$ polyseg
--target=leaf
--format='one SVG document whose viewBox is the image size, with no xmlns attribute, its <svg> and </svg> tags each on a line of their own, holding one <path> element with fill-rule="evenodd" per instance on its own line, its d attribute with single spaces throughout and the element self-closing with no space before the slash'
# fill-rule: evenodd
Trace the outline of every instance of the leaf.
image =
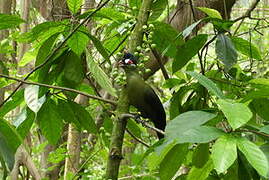
<svg viewBox="0 0 269 180">
<path fill-rule="evenodd" d="M 254 99 L 251 103 L 252 106 L 255 112 L 256 113 L 262 118 L 267 121 L 269 121 L 269 111 L 268 113 L 267 109 L 269 106 L 269 100 L 266 98 L 256 98 L 258 99 Z"/>
<path fill-rule="evenodd" d="M 10 111 L 18 106 L 23 102 L 24 98 L 24 89 L 22 89 L 18 91 L 12 96 L 11 100 L 7 101 L 0 109 L 1 110 L 0 113 L 0 117 L 2 117 L 8 113 Z"/>
<path fill-rule="evenodd" d="M 74 109 L 69 101 L 66 102 L 66 101 L 58 99 L 58 106 L 57 104 L 58 111 L 63 120 L 69 123 L 74 123 L 77 127 L 79 130 L 81 127 L 81 125 L 74 111 Z"/>
<path fill-rule="evenodd" d="M 203 19 L 199 20 L 196 22 L 192 24 L 183 30 L 182 34 L 184 39 L 190 35 L 195 27 L 202 21 L 202 20 Z"/>
<path fill-rule="evenodd" d="M 156 46 L 157 50 L 163 54 L 161 55 L 166 55 L 170 57 L 176 57 L 177 50 L 177 46 L 182 45 L 184 41 L 180 33 L 178 33 L 171 25 L 161 22 L 157 22 L 156 20 L 153 24 L 155 28 L 153 30 L 152 43 L 157 45 Z"/>
<path fill-rule="evenodd" d="M 165 88 L 172 88 L 181 84 L 182 82 L 182 80 L 175 78 L 170 78 L 166 80 L 163 86 Z"/>
<path fill-rule="evenodd" d="M 226 72 L 230 70 L 233 65 L 237 62 L 237 51 L 236 51 L 234 46 L 230 38 L 224 34 L 219 34 L 217 37 L 216 46 L 215 48 L 218 59 L 220 59 L 223 63 L 225 66 L 225 70 Z"/>
<path fill-rule="evenodd" d="M 174 132 L 173 135 L 168 136 L 167 138 L 172 138 L 176 139 L 176 142 L 179 143 L 206 143 L 211 141 L 223 135 L 224 133 L 224 132 L 214 127 L 206 126 L 199 126 L 183 132 Z"/>
<path fill-rule="evenodd" d="M 162 161 L 160 165 L 160 167 L 159 176 L 161 180 L 165 180 L 172 179 L 172 178 L 178 170 L 182 164 L 186 157 L 186 155 L 188 151 L 188 144 L 179 144 L 175 146 L 166 154 L 166 155 L 164 159 Z M 180 153 L 180 157 L 179 155 Z"/>
<path fill-rule="evenodd" d="M 50 144 L 56 145 L 61 136 L 63 127 L 63 124 L 62 119 L 57 110 L 57 107 L 54 101 L 50 99 L 48 99 L 43 105 L 38 112 L 37 115 L 36 119 L 39 126 L 43 135 L 44 135 Z"/>
<path fill-rule="evenodd" d="M 202 168 L 207 162 L 209 159 L 209 143 L 202 143 L 204 144 L 199 144 L 195 149 L 192 156 L 192 162 L 194 166 L 198 168 Z"/>
<path fill-rule="evenodd" d="M 24 108 L 20 114 L 15 120 L 13 124 L 14 124 L 18 133 L 22 138 L 23 140 L 26 137 L 30 130 L 35 119 L 35 113 L 28 108 Z"/>
<path fill-rule="evenodd" d="M 83 3 L 83 0 L 67 0 L 67 4 L 70 11 L 74 14 L 76 14 L 79 10 L 81 7 Z"/>
<path fill-rule="evenodd" d="M 192 167 L 187 176 L 187 180 L 203 180 L 207 179 L 207 178 L 212 170 L 213 170 L 214 166 L 212 161 L 210 158 L 205 165 L 201 168 L 198 168 L 194 166 Z"/>
<path fill-rule="evenodd" d="M 45 102 L 46 98 L 47 97 L 43 96 L 40 98 L 38 97 L 39 87 L 39 86 L 34 85 L 30 85 L 26 87 L 24 93 L 24 98 L 27 105 L 33 112 L 37 113 L 43 104 Z"/>
<path fill-rule="evenodd" d="M 75 115 L 81 126 L 82 127 L 84 127 L 87 131 L 91 133 L 95 133 L 96 135 L 97 131 L 97 128 L 95 123 L 93 119 L 89 113 L 88 111 L 87 111 L 80 105 L 71 101 L 69 101 L 69 104 L 73 110 L 73 111 L 75 114 Z"/>
<path fill-rule="evenodd" d="M 269 88 L 265 87 L 260 89 L 255 89 L 247 93 L 245 97 L 240 101 L 243 103 L 244 103 L 250 100 L 258 98 L 268 98 L 269 96 Z"/>
<path fill-rule="evenodd" d="M 265 155 L 258 146 L 253 143 L 245 138 L 239 137 L 237 139 L 237 145 L 239 149 L 245 156 L 249 163 L 256 169 L 259 174 L 266 178 L 268 178 L 268 173 L 269 167 L 267 159 Z"/>
<path fill-rule="evenodd" d="M 36 59 L 36 58 L 38 51 L 35 49 L 31 49 L 26 52 L 24 54 L 22 58 L 18 63 L 18 66 L 22 67 L 29 63 L 30 62 Z"/>
<path fill-rule="evenodd" d="M 269 125 L 265 125 L 267 126 L 263 126 L 262 129 L 261 127 L 259 131 L 262 132 L 267 133 L 265 134 L 269 134 Z"/>
<path fill-rule="evenodd" d="M 264 85 L 269 87 L 269 79 L 263 78 L 255 78 L 257 79 L 253 79 L 249 81 L 250 84 L 257 85 Z"/>
<path fill-rule="evenodd" d="M 67 44 L 72 50 L 74 52 L 80 57 L 83 52 L 87 46 L 89 41 L 89 39 L 88 35 L 82 32 L 77 31 L 77 32 L 74 33 L 67 42 Z"/>
<path fill-rule="evenodd" d="M 216 10 L 214 9 L 203 7 L 195 7 L 200 10 L 206 14 L 210 17 L 213 18 L 222 19 L 222 17 L 220 13 Z"/>
<path fill-rule="evenodd" d="M 220 99 L 217 101 L 217 105 L 218 103 L 220 109 L 224 114 L 232 128 L 234 130 L 242 126 L 248 122 L 251 118 L 252 117 L 252 113 L 248 107 L 248 106 L 242 103 L 238 103 L 231 101 Z"/>
<path fill-rule="evenodd" d="M 189 40 L 182 45 L 177 49 L 176 57 L 174 61 L 173 62 L 172 67 L 173 73 L 177 72 L 179 70 L 183 67 L 190 61 L 193 56 L 195 56 L 204 45 L 206 43 L 208 36 L 209 35 L 204 34 L 200 34 Z"/>
<path fill-rule="evenodd" d="M 114 89 L 110 80 L 106 73 L 102 70 L 94 60 L 88 52 L 87 54 L 87 61 L 89 69 L 92 74 L 92 75 L 99 85 L 104 89 L 110 94 L 113 96 L 117 97 L 116 92 L 116 90 Z"/>
<path fill-rule="evenodd" d="M 223 173 L 233 164 L 237 157 L 236 140 L 233 136 L 229 135 L 223 135 L 225 136 L 221 136 L 212 147 L 212 157 L 211 155 L 214 165 L 214 166 L 218 173 Z"/>
<path fill-rule="evenodd" d="M 242 38 L 238 37 L 231 37 L 231 40 L 234 45 L 236 49 L 236 50 L 249 57 L 249 58 L 253 58 L 257 60 L 261 60 L 262 59 L 259 49 L 254 45 L 250 42 Z"/>
<path fill-rule="evenodd" d="M 149 21 L 153 21 L 157 19 L 157 18 L 161 16 L 166 7 L 168 3 L 168 0 L 156 0 L 158 1 L 154 1 L 151 6 L 151 10 L 152 12 L 149 18 Z"/>
<path fill-rule="evenodd" d="M 25 22 L 24 20 L 19 17 L 15 15 L 3 14 L 0 13 L 0 30 L 12 28 L 14 28 L 20 25 L 20 24 Z"/>
<path fill-rule="evenodd" d="M 209 91 L 216 95 L 217 97 L 222 99 L 226 97 L 224 95 L 222 92 L 213 81 L 212 81 L 205 76 L 202 75 L 195 72 L 186 71 L 188 72 L 185 72 L 190 75 L 194 78 L 198 80 L 198 82 L 202 85 Z"/>
<path fill-rule="evenodd" d="M 65 59 L 65 63 L 63 71 L 63 76 L 62 81 L 63 83 L 66 87 L 75 88 L 80 84 L 82 83 L 84 76 L 84 71 L 82 63 L 82 59 L 76 55 L 73 51 L 70 51 L 64 55 Z"/>
<path fill-rule="evenodd" d="M 111 64 L 109 57 L 109 55 L 107 51 L 102 44 L 99 39 L 89 34 L 88 35 L 89 37 L 92 41 L 94 45 L 98 51 L 106 61 L 110 64 Z"/>
<path fill-rule="evenodd" d="M 137 137 L 141 138 L 141 131 L 138 125 L 138 124 L 131 120 L 128 120 L 127 124 L 127 128 L 131 133 Z"/>
<path fill-rule="evenodd" d="M 17 148 L 22 144 L 22 140 L 16 131 L 8 122 L 3 119 L 0 118 L 0 154 L 8 165 L 10 172 L 12 169 L 14 164 L 15 158 L 14 158 Z"/>
</svg>

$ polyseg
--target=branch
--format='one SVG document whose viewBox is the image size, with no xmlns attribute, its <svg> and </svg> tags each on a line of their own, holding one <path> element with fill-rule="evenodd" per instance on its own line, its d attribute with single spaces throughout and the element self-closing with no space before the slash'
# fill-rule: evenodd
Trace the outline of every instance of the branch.
<svg viewBox="0 0 269 180">
<path fill-rule="evenodd" d="M 83 95 L 92 99 L 100 100 L 101 101 L 112 104 L 112 105 L 116 105 L 116 102 L 108 99 L 104 99 L 104 98 L 92 95 L 78 90 L 64 87 L 57 86 L 45 84 L 35 82 L 27 81 L 19 79 L 12 77 L 6 75 L 0 74 L 0 77 L 2 77 L 13 80 L 20 82 L 22 84 L 24 84 L 35 85 L 49 88 L 61 90 L 75 93 Z"/>
<path fill-rule="evenodd" d="M 127 133 L 138 142 L 147 147 L 147 148 L 151 147 L 149 145 L 137 137 L 128 129 L 126 129 Z"/>
<path fill-rule="evenodd" d="M 244 13 L 246 14 L 234 20 L 234 22 L 236 22 L 240 20 L 241 20 L 239 24 L 235 30 L 234 32 L 234 36 L 236 34 L 243 22 L 245 18 L 249 18 L 252 19 L 251 17 L 251 13 L 257 6 L 260 1 L 261 0 L 258 0 L 254 1 L 250 8 Z"/>
<path fill-rule="evenodd" d="M 268 134 L 261 132 L 253 130 L 247 129 L 249 130 L 244 129 L 242 130 L 238 130 L 235 132 L 249 132 L 259 135 L 269 138 L 269 134 Z"/>
<path fill-rule="evenodd" d="M 47 64 L 52 57 L 56 54 L 58 50 L 60 50 L 63 46 L 78 29 L 83 25 L 97 12 L 107 4 L 110 0 L 107 0 L 94 11 L 87 16 L 82 22 L 73 29 L 61 43 L 55 48 L 49 56 L 47 56 L 47 57 L 43 63 L 37 66 L 32 70 L 27 75 L 23 80 L 27 80 L 33 73 Z M 22 81 L 13 91 L 0 105 L 0 108 L 12 97 L 23 84 Z"/>
</svg>

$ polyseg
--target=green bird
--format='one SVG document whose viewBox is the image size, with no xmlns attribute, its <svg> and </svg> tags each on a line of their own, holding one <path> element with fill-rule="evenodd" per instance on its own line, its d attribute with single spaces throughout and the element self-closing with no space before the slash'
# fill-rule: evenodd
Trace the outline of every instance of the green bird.
<svg viewBox="0 0 269 180">
<path fill-rule="evenodd" d="M 137 68 L 137 59 L 135 56 L 130 53 L 126 53 L 122 59 L 120 60 L 119 65 L 121 67 L 125 70 L 127 78 L 126 80 L 127 82 L 126 87 L 128 95 L 129 103 L 135 107 L 136 107 L 139 112 L 141 112 L 142 117 L 150 119 L 153 123 L 155 127 L 163 131 L 165 130 L 166 122 L 166 116 L 165 111 L 161 102 L 159 98 L 152 88 L 149 86 L 139 74 Z M 161 134 L 157 132 L 157 135 L 159 139 L 165 137 Z"/>
</svg>

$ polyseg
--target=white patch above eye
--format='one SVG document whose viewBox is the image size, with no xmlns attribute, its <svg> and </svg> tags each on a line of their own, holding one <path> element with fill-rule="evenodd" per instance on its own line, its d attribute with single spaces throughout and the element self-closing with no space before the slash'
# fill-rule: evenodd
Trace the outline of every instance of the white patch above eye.
<svg viewBox="0 0 269 180">
<path fill-rule="evenodd" d="M 124 62 L 126 64 L 134 64 L 132 60 L 128 59 L 125 59 Z"/>
</svg>

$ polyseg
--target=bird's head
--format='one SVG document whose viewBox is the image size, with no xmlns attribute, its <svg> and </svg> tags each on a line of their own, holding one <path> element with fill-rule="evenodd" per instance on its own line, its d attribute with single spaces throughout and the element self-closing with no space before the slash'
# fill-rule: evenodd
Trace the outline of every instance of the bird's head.
<svg viewBox="0 0 269 180">
<path fill-rule="evenodd" d="M 136 68 L 137 64 L 137 56 L 136 58 L 133 54 L 129 53 L 125 53 L 123 57 L 119 62 L 119 66 L 122 67 L 122 68 L 127 70 L 127 69 L 131 70 Z"/>
</svg>

